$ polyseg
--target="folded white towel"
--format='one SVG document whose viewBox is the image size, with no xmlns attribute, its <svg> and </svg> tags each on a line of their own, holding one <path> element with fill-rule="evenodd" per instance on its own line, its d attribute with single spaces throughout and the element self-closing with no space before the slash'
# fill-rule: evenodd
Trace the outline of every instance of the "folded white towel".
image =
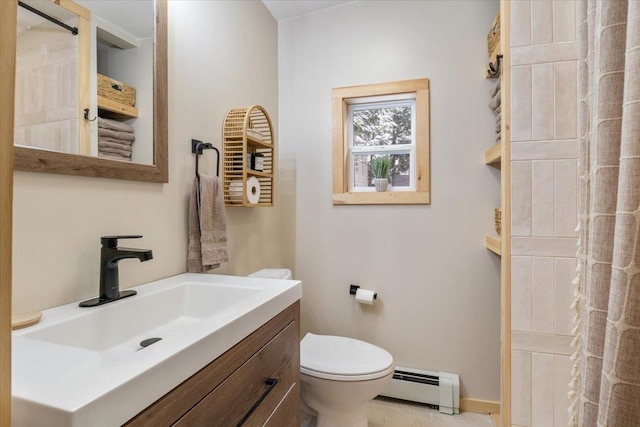
<svg viewBox="0 0 640 427">
<path fill-rule="evenodd" d="M 265 135 L 261 132 L 254 129 L 247 129 L 247 135 L 255 139 L 263 141 L 263 140 L 267 139 L 266 135 Z"/>
</svg>

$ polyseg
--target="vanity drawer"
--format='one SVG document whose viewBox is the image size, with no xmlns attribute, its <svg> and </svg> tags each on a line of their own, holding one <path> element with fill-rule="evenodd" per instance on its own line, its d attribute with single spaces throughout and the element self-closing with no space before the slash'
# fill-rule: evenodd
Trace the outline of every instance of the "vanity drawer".
<svg viewBox="0 0 640 427">
<path fill-rule="evenodd" d="M 300 384 L 296 382 L 290 389 L 287 394 L 283 399 L 264 425 L 266 427 L 300 427 L 300 408 L 301 404 L 300 399 Z"/>
<path fill-rule="evenodd" d="M 242 398 L 246 393 L 259 394 L 257 390 L 250 391 L 248 384 L 242 384 L 243 376 L 239 374 L 258 362 L 248 363 L 255 358 L 262 359 L 271 354 L 270 345 L 279 348 L 284 364 L 292 370 L 282 379 L 278 377 L 277 389 L 272 390 L 271 394 L 276 393 L 280 398 L 270 397 L 260 404 L 260 412 L 270 404 L 270 413 L 293 383 L 297 384 L 296 390 L 299 390 L 300 373 L 299 364 L 299 342 L 300 306 L 298 301 L 273 318 L 215 360 L 162 397 L 125 424 L 126 427 L 157 427 L 170 426 L 179 422 L 183 425 L 214 426 L 225 426 L 230 424 L 219 422 L 218 418 L 228 412 L 227 405 L 228 401 Z M 199 408 L 213 393 L 225 402 L 215 405 L 217 412 Z M 297 393 L 297 405 L 290 406 L 289 410 L 293 411 L 289 416 L 299 418 L 299 393 Z M 209 418 L 202 421 L 195 414 L 186 416 L 197 409 L 202 411 Z M 266 375 L 258 385 L 259 390 L 265 390 L 264 382 L 272 373 Z M 239 382 L 236 388 L 231 387 L 231 377 Z M 244 425 L 251 425 L 254 421 L 253 415 Z M 227 395 L 218 392 L 224 384 Z M 293 374 L 293 380 L 288 380 Z"/>
<path fill-rule="evenodd" d="M 254 355 L 177 422 L 174 426 L 235 426 L 245 418 L 244 426 L 262 426 L 297 381 L 298 373 L 296 325 L 290 324 Z M 274 384 L 273 379 L 278 380 Z"/>
</svg>

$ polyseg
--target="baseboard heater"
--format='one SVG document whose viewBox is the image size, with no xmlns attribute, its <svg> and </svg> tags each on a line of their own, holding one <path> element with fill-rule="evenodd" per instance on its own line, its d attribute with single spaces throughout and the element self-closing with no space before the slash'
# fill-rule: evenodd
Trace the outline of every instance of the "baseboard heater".
<svg viewBox="0 0 640 427">
<path fill-rule="evenodd" d="M 448 414 L 459 414 L 459 402 L 460 398 L 459 375 L 450 373 L 427 371 L 401 367 L 396 366 L 392 379 L 388 386 L 387 386 L 380 395 L 389 397 L 428 404 L 438 406 L 440 412 Z"/>
</svg>

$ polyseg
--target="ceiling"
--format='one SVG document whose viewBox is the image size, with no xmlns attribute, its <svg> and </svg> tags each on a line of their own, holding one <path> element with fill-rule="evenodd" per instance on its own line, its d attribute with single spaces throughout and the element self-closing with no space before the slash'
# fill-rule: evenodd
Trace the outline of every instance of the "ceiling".
<svg viewBox="0 0 640 427">
<path fill-rule="evenodd" d="M 277 21 L 281 21 L 312 13 L 325 9 L 351 2 L 352 0 L 262 0 L 271 13 Z"/>
<path fill-rule="evenodd" d="M 105 20 L 138 39 L 152 38 L 154 27 L 154 15 L 153 2 L 143 0 L 139 1 L 123 0 L 74 0 L 80 5 L 90 10 L 94 14 Z M 63 22 L 75 19 L 76 15 L 48 0 L 21 0 L 25 3 Z M 18 11 L 18 27 L 17 32 L 19 33 L 29 28 L 34 27 L 46 21 L 45 19 L 21 7 Z M 78 23 L 67 22 L 76 27 Z M 126 9 L 126 13 L 121 12 Z"/>
<path fill-rule="evenodd" d="M 148 38 L 153 32 L 153 19 L 144 19 L 154 15 L 150 6 L 154 3 L 146 1 L 140 1 L 134 2 L 126 0 L 75 0 L 81 5 L 88 8 L 95 14 L 117 26 L 137 38 Z M 278 22 L 348 3 L 355 0 L 262 0 L 271 13 Z M 22 30 L 40 23 L 44 20 L 29 12 L 24 11 L 20 7 Z M 56 14 L 48 9 L 49 0 L 23 0 L 40 9 L 45 9 L 51 16 Z M 122 13 L 121 10 L 127 10 L 127 13 Z"/>
<path fill-rule="evenodd" d="M 146 1 L 114 0 L 75 0 L 75 2 L 87 8 L 94 14 L 105 20 L 138 39 L 153 38 L 154 22 L 154 2 Z"/>
</svg>

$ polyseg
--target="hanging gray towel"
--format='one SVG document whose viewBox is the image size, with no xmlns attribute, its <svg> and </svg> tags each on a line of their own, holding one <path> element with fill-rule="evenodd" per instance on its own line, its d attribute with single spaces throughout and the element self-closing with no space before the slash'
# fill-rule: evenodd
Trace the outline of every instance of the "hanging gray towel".
<svg viewBox="0 0 640 427">
<path fill-rule="evenodd" d="M 219 267 L 221 263 L 229 260 L 227 248 L 226 217 L 222 187 L 218 177 L 200 175 L 200 185 L 198 189 L 198 179 L 194 178 L 190 199 L 188 225 L 188 232 L 189 238 L 187 260 L 187 272 L 202 272 Z"/>
<path fill-rule="evenodd" d="M 500 91 L 501 85 L 501 78 L 498 78 L 496 82 L 493 86 L 490 91 L 490 97 L 493 98 L 497 93 L 499 89 Z"/>
<path fill-rule="evenodd" d="M 491 99 L 488 105 L 491 110 L 495 111 L 501 104 L 501 92 L 499 89 Z"/>
</svg>

